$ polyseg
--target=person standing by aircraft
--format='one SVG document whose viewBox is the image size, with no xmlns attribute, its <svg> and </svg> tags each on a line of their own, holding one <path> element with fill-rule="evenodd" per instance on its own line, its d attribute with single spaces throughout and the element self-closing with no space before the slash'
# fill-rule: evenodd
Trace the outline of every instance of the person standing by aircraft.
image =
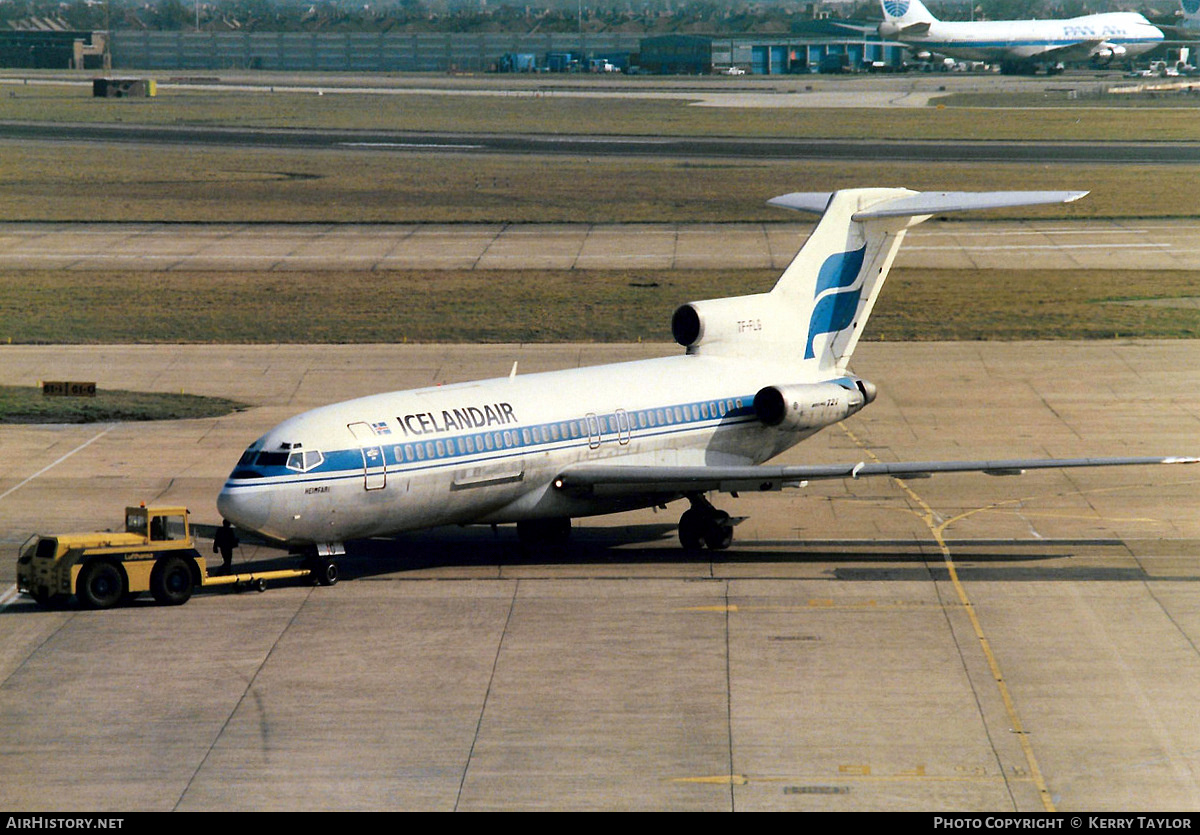
<svg viewBox="0 0 1200 835">
<path fill-rule="evenodd" d="M 221 527 L 217 529 L 214 535 L 213 549 L 214 553 L 220 552 L 223 562 L 223 570 L 227 573 L 231 571 L 232 555 L 232 550 L 240 545 L 236 533 L 228 519 L 224 519 Z"/>
</svg>

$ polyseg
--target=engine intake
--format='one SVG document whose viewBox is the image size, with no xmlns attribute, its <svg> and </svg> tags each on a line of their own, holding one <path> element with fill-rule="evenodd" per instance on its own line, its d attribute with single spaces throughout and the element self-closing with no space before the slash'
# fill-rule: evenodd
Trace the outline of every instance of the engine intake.
<svg viewBox="0 0 1200 835">
<path fill-rule="evenodd" d="M 839 380 L 812 384 L 799 384 L 763 387 L 756 395 L 753 402 L 756 417 L 764 425 L 790 431 L 817 429 L 833 424 L 856 413 L 876 398 L 876 387 L 867 381 L 851 376 Z"/>
<path fill-rule="evenodd" d="M 760 351 L 764 336 L 770 331 L 777 316 L 778 303 L 773 307 L 768 300 L 768 294 L 753 295 L 691 302 L 677 308 L 672 317 L 672 334 L 677 343 L 687 348 L 689 353 L 698 353 L 701 347 L 722 344 L 722 350 L 748 354 Z"/>
</svg>

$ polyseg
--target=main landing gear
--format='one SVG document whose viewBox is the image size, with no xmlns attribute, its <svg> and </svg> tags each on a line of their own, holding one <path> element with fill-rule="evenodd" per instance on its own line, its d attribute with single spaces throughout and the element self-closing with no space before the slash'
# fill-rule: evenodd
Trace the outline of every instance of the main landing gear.
<svg viewBox="0 0 1200 835">
<path fill-rule="evenodd" d="M 685 550 L 696 551 L 706 546 L 711 550 L 723 550 L 729 547 L 732 541 L 734 523 L 729 514 L 716 508 L 701 495 L 693 494 L 687 496 L 691 504 L 690 509 L 684 512 L 679 522 L 678 533 L 681 544 Z"/>
<path fill-rule="evenodd" d="M 310 573 L 311 580 L 322 586 L 331 586 L 336 584 L 340 578 L 339 568 L 334 560 L 327 556 L 311 553 L 304 560 L 303 565 Z"/>
</svg>

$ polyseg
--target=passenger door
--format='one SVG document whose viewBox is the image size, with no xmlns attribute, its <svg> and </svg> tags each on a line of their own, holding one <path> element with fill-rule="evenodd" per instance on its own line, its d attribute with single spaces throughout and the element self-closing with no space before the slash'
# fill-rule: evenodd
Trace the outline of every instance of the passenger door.
<svg viewBox="0 0 1200 835">
<path fill-rule="evenodd" d="M 359 444 L 363 462 L 364 472 L 364 487 L 367 491 L 382 489 L 386 486 L 386 461 L 383 449 L 377 442 L 374 430 L 366 422 L 356 422 L 347 425 Z"/>
</svg>

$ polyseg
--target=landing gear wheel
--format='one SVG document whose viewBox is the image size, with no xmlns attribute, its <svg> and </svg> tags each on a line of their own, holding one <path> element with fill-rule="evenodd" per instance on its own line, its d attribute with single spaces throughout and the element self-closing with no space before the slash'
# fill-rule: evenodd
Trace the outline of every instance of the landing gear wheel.
<svg viewBox="0 0 1200 835">
<path fill-rule="evenodd" d="M 705 514 L 700 510 L 693 508 L 684 512 L 680 520 L 678 528 L 678 534 L 682 547 L 688 551 L 698 551 L 702 549 L 704 542 L 704 536 Z"/>
<path fill-rule="evenodd" d="M 313 574 L 318 584 L 324 586 L 331 586 L 337 584 L 339 577 L 339 571 L 335 562 L 327 559 L 318 559 L 315 564 L 313 570 Z"/>
<path fill-rule="evenodd" d="M 115 606 L 126 593 L 126 582 L 124 572 L 113 563 L 102 560 L 95 560 L 85 565 L 78 578 L 76 593 L 80 602 L 84 607 L 92 609 L 106 609 Z"/>
<path fill-rule="evenodd" d="M 709 549 L 715 551 L 728 549 L 733 540 L 733 527 L 729 522 L 729 514 L 722 511 L 718 511 L 706 521 L 706 528 L 703 536 L 705 543 Z"/>
<path fill-rule="evenodd" d="M 190 599 L 194 586 L 194 578 L 190 566 L 186 560 L 177 556 L 169 556 L 159 560 L 152 571 L 149 584 L 152 596 L 160 605 L 182 605 Z"/>
<path fill-rule="evenodd" d="M 697 551 L 704 547 L 714 551 L 727 549 L 733 541 L 733 528 L 729 514 L 715 508 L 703 497 L 690 497 L 693 506 L 683 514 L 679 522 L 678 533 L 681 544 L 686 551 Z"/>
</svg>

